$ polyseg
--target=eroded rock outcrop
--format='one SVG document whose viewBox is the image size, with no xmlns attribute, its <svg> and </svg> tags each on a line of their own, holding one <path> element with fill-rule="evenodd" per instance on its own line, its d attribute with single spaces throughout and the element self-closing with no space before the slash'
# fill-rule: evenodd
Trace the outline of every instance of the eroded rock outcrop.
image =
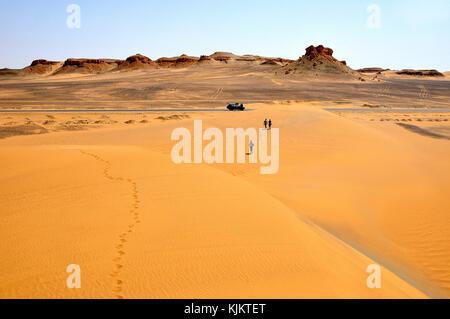
<svg viewBox="0 0 450 319">
<path fill-rule="evenodd" d="M 110 59 L 78 59 L 70 58 L 65 61 L 62 67 L 55 72 L 55 74 L 74 73 L 96 74 L 101 73 L 107 72 L 117 68 L 122 62 L 122 60 Z"/>
<path fill-rule="evenodd" d="M 182 65 L 184 66 L 196 63 L 200 60 L 199 59 L 198 57 L 194 57 L 184 54 L 182 55 L 176 59 L 176 63 L 178 66 Z"/>
<path fill-rule="evenodd" d="M 120 60 L 108 59 L 67 59 L 64 63 L 63 67 L 64 66 L 76 66 L 81 67 L 89 65 L 94 65 L 111 64 L 109 65 L 115 64 L 119 64 L 123 61 Z"/>
<path fill-rule="evenodd" d="M 135 55 L 128 57 L 125 61 L 131 64 L 132 63 L 138 62 L 144 64 L 152 64 L 153 61 L 149 58 L 143 55 L 139 54 L 135 54 Z"/>
<path fill-rule="evenodd" d="M 335 61 L 337 61 L 333 56 L 334 51 L 330 48 L 327 48 L 322 45 L 320 45 L 316 47 L 312 45 L 307 48 L 306 47 L 306 51 L 305 56 L 312 60 L 322 55 L 330 57 Z"/>
<path fill-rule="evenodd" d="M 223 62 L 227 62 L 231 60 L 231 57 L 227 56 L 217 56 L 213 58 L 215 59 L 214 60 Z"/>
<path fill-rule="evenodd" d="M 209 56 L 203 55 L 201 55 L 199 59 L 199 62 L 210 61 L 214 60 Z"/>
<path fill-rule="evenodd" d="M 444 74 L 436 70 L 421 70 L 403 69 L 405 70 L 397 71 L 396 74 L 399 75 L 419 76 L 430 77 L 444 77 Z"/>
<path fill-rule="evenodd" d="M 339 61 L 333 57 L 333 50 L 322 45 L 317 46 L 309 46 L 306 50 L 306 54 L 296 61 L 280 58 L 266 57 L 248 54 L 244 55 L 238 55 L 228 52 L 216 52 L 208 56 L 204 55 L 197 57 L 191 56 L 184 54 L 174 57 L 163 57 L 154 61 L 148 57 L 141 54 L 137 54 L 130 56 L 124 60 L 112 59 L 84 59 L 70 58 L 63 62 L 52 61 L 41 59 L 33 61 L 30 66 L 18 71 L 23 75 L 33 74 L 46 75 L 54 75 L 68 73 L 98 74 L 113 71 L 121 71 L 145 69 L 150 69 L 197 66 L 201 67 L 218 66 L 230 64 L 236 67 L 242 67 L 265 66 L 264 72 L 273 72 L 275 69 L 282 68 L 284 69 L 276 71 L 284 74 L 313 73 L 317 76 L 321 73 L 325 73 L 329 74 L 334 73 L 350 73 L 354 70 L 348 68 L 345 61 Z M 8 70 L 1 70 L 0 75 L 12 75 L 16 72 Z M 273 67 L 272 71 L 269 67 Z"/>
<path fill-rule="evenodd" d="M 33 60 L 30 66 L 26 67 L 20 71 L 21 76 L 22 75 L 47 75 L 51 74 L 61 67 L 62 63 L 63 62 L 54 61 L 50 61 L 43 59 Z"/>
<path fill-rule="evenodd" d="M 283 65 L 279 62 L 273 59 L 269 59 L 261 63 L 261 65 L 267 65 L 279 66 Z"/>
<path fill-rule="evenodd" d="M 314 78 L 325 77 L 342 77 L 358 79 L 357 72 L 348 67 L 346 61 L 340 61 L 333 57 L 334 52 L 333 50 L 322 45 L 317 46 L 311 45 L 305 49 L 305 54 L 296 61 L 289 63 L 275 72 L 276 75 L 289 76 L 301 76 L 314 79 Z"/>
<path fill-rule="evenodd" d="M 391 70 L 390 69 L 386 69 L 377 67 L 370 67 L 368 68 L 362 68 L 357 70 L 358 72 L 363 73 L 381 73 L 387 71 Z"/>
<path fill-rule="evenodd" d="M 40 59 L 36 60 L 32 61 L 32 62 L 30 66 L 45 65 L 55 65 L 61 63 L 57 61 L 50 61 L 43 59 Z"/>
<path fill-rule="evenodd" d="M 155 68 L 157 65 L 153 60 L 141 54 L 137 54 L 130 56 L 124 61 L 119 62 L 118 66 L 118 70 L 122 71 L 127 70 L 143 69 L 148 68 Z"/>
</svg>

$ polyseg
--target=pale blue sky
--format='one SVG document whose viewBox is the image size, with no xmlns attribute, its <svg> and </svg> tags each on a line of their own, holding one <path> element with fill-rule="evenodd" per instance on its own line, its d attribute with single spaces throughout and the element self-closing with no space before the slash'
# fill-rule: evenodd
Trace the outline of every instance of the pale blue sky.
<svg viewBox="0 0 450 319">
<path fill-rule="evenodd" d="M 377 1 L 353 0 L 307 0 L 191 0 L 187 1 L 175 0 L 130 0 L 126 1 L 108 0 L 0 0 L 0 67 L 21 68 L 38 58 L 64 60 L 69 57 L 110 58 L 123 58 L 136 53 L 141 53 L 154 59 L 164 56 L 211 54 L 216 51 L 230 51 L 237 54 L 254 54 L 297 59 L 309 44 L 323 44 L 334 49 L 336 58 L 346 60 L 352 68 L 378 66 L 396 69 L 407 68 L 434 68 L 444 71 L 450 71 L 450 0 L 381 0 Z M 81 6 L 81 29 L 69 29 L 66 24 L 68 5 L 73 3 Z M 365 10 L 372 2 L 381 8 L 381 28 L 370 28 L 365 24 L 369 15 Z"/>
</svg>

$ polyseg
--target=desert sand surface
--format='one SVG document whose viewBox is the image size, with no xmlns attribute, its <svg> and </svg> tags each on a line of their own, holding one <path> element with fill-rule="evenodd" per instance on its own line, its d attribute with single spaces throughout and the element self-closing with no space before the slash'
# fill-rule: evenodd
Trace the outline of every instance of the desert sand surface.
<svg viewBox="0 0 450 319">
<path fill-rule="evenodd" d="M 111 60 L 35 63 L 40 74 L 5 76 L 0 77 L 0 159 L 1 253 L 0 298 L 450 298 L 450 113 L 441 109 L 450 109 L 448 76 L 434 78 L 385 74 L 359 74 L 328 54 L 323 65 L 318 59 L 325 59 L 314 46 L 307 57 L 295 62 L 251 56 L 237 56 L 223 52 L 195 59 L 187 56 L 152 61 L 138 55 L 121 62 Z M 280 131 L 280 160 L 278 174 L 260 175 L 260 164 L 173 164 L 170 154 L 175 142 L 169 138 L 176 127 L 187 127 L 192 133 L 194 120 L 203 120 L 203 128 L 259 128 L 268 117 Z M 382 288 L 368 289 L 366 268 L 372 264 L 381 265 Z M 68 289 L 66 267 L 72 264 L 80 265 L 82 277 L 80 289 Z M 227 102 L 244 102 L 248 110 L 240 112 L 185 111 L 189 108 L 223 109 Z M 55 113 L 51 110 L 89 110 L 93 111 Z M 165 112 L 146 112 L 153 108 L 172 108 Z"/>
<path fill-rule="evenodd" d="M 334 103 L 362 105 L 367 104 L 389 107 L 446 107 L 450 97 L 448 79 L 425 79 L 414 77 L 410 79 L 384 76 L 381 82 L 369 80 L 362 82 L 354 79 L 338 80 L 331 78 L 320 78 L 296 79 L 293 75 L 285 76 L 274 75 L 275 70 L 279 67 L 254 65 L 241 65 L 237 66 L 228 65 L 197 66 L 181 69 L 166 69 L 110 73 L 95 75 L 78 75 L 43 77 L 33 77 L 0 79 L 0 109 L 83 108 L 139 108 L 143 109 L 165 107 L 222 107 L 224 103 L 238 101 L 245 103 L 270 102 L 279 100 L 304 101 L 320 101 Z"/>
<path fill-rule="evenodd" d="M 449 208 L 448 193 L 450 168 L 448 140 L 415 134 L 391 122 L 370 122 L 371 115 L 362 114 L 358 119 L 323 110 L 318 103 L 264 103 L 249 106 L 255 111 L 241 112 L 201 112 L 163 121 L 157 113 L 145 123 L 138 121 L 146 114 L 107 114 L 118 123 L 107 127 L 5 138 L 0 141 L 1 157 L 2 249 L 4 271 L 1 276 L 0 295 L 4 298 L 83 298 L 88 297 L 111 298 L 220 298 L 231 297 L 254 298 L 416 298 L 449 296 Z M 280 169 L 278 174 L 262 176 L 256 164 L 173 164 L 170 158 L 170 132 L 177 127 L 192 127 L 194 119 L 202 119 L 205 127 L 259 127 L 262 118 L 270 116 L 280 129 Z M 82 289 L 66 289 L 66 267 L 70 264 L 80 264 L 83 276 Z M 368 289 L 366 267 L 373 263 L 382 265 L 382 289 Z M 70 120 L 73 114 L 55 114 L 56 120 Z M 125 124 L 126 120 L 134 120 L 133 124 Z"/>
</svg>

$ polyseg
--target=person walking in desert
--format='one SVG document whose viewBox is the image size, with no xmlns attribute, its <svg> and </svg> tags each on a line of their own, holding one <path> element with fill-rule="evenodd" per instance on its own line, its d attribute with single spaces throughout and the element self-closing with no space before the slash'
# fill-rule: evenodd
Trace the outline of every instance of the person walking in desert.
<svg viewBox="0 0 450 319">
<path fill-rule="evenodd" d="M 265 130 L 266 128 L 267 130 L 267 126 L 268 122 L 266 118 L 264 121 Z"/>
<path fill-rule="evenodd" d="M 252 155 L 253 153 L 254 144 L 252 140 L 250 140 L 249 145 L 249 155 Z"/>
<path fill-rule="evenodd" d="M 272 121 L 270 118 L 268 122 L 269 130 L 270 130 L 272 125 Z"/>
</svg>

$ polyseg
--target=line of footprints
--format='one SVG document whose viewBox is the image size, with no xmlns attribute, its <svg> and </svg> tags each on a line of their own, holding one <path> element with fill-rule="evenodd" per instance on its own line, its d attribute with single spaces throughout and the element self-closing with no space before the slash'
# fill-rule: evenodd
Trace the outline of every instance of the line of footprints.
<svg viewBox="0 0 450 319">
<path fill-rule="evenodd" d="M 105 165 L 103 172 L 105 178 L 112 181 L 127 182 L 131 188 L 133 201 L 129 212 L 132 217 L 132 219 L 126 231 L 120 234 L 119 237 L 118 243 L 115 247 L 116 255 L 113 260 L 114 264 L 114 268 L 110 275 L 114 281 L 113 295 L 118 299 L 123 299 L 122 292 L 123 281 L 120 278 L 120 274 L 123 267 L 121 263 L 124 255 L 125 255 L 125 247 L 128 241 L 128 237 L 133 231 L 137 224 L 141 223 L 138 210 L 140 202 L 136 183 L 132 179 L 120 177 L 115 177 L 110 174 L 111 164 L 109 161 L 105 160 L 99 156 L 82 150 L 80 150 L 81 153 L 91 157 L 101 162 Z"/>
</svg>

